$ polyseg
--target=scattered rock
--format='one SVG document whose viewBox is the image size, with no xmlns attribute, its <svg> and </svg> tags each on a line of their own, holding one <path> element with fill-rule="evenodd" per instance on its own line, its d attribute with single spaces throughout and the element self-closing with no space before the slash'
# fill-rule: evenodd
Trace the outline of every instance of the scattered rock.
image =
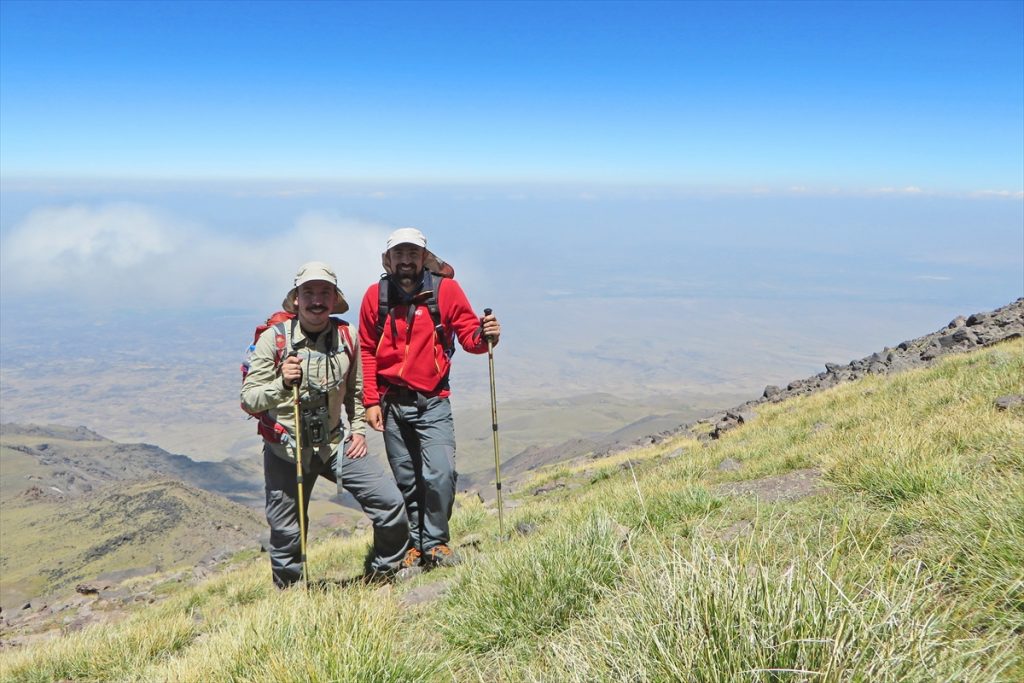
<svg viewBox="0 0 1024 683">
<path fill-rule="evenodd" d="M 755 419 L 756 415 L 755 411 L 749 410 L 742 410 L 734 413 L 730 412 L 729 415 L 735 415 L 736 420 L 740 424 L 746 424 L 751 422 Z"/>
<path fill-rule="evenodd" d="M 734 459 L 730 458 L 726 458 L 716 467 L 720 471 L 736 471 L 742 469 L 742 463 Z"/>
<path fill-rule="evenodd" d="M 560 489 L 566 488 L 566 482 L 555 482 L 537 488 L 532 491 L 532 495 L 536 496 Z"/>
<path fill-rule="evenodd" d="M 1024 405 L 1024 395 L 1018 395 L 1008 395 L 1000 397 L 995 400 L 995 406 L 1000 410 L 1007 410 Z"/>
<path fill-rule="evenodd" d="M 86 626 L 94 622 L 90 614 L 81 614 L 77 616 L 70 617 L 62 624 L 61 629 L 63 633 L 73 633 L 81 630 Z"/>
<path fill-rule="evenodd" d="M 952 337 L 956 344 L 966 343 L 972 346 L 977 344 L 978 338 L 976 334 L 970 330 L 962 329 L 955 332 Z"/>
<path fill-rule="evenodd" d="M 400 601 L 404 606 L 408 607 L 434 601 L 446 594 L 450 589 L 452 585 L 452 580 L 443 580 L 422 585 L 410 590 L 400 597 Z"/>
<path fill-rule="evenodd" d="M 463 538 L 461 542 L 457 546 L 458 549 L 471 548 L 478 551 L 483 541 L 483 539 L 480 534 L 470 534 Z"/>
<path fill-rule="evenodd" d="M 625 547 L 628 543 L 632 533 L 631 529 L 624 525 L 616 523 L 614 526 L 614 530 L 619 542 L 620 549 L 621 548 Z"/>
<path fill-rule="evenodd" d="M 83 595 L 98 595 L 100 591 L 100 587 L 90 584 L 86 583 L 82 583 L 75 586 L 76 592 Z"/>
<path fill-rule="evenodd" d="M 516 523 L 514 529 L 515 533 L 524 536 L 531 534 L 538 528 L 537 524 L 530 522 L 520 521 Z"/>
<path fill-rule="evenodd" d="M 41 487 L 37 485 L 32 485 L 18 496 L 30 501 L 38 501 L 47 497 L 46 491 Z"/>
<path fill-rule="evenodd" d="M 992 314 L 988 312 L 984 312 L 971 315 L 966 321 L 968 326 L 975 326 L 983 324 L 990 319 Z"/>
</svg>

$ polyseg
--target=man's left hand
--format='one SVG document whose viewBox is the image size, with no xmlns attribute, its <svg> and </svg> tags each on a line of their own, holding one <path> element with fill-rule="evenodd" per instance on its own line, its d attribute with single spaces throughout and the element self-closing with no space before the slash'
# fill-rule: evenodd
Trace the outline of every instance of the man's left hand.
<svg viewBox="0 0 1024 683">
<path fill-rule="evenodd" d="M 482 324 L 482 331 L 485 338 L 490 340 L 495 345 L 497 344 L 500 336 L 500 326 L 494 314 L 484 316 L 481 320 Z"/>
<path fill-rule="evenodd" d="M 365 436 L 361 434 L 351 434 L 347 439 L 347 447 L 345 452 L 345 456 L 352 459 L 358 459 L 364 457 L 368 451 L 366 443 Z"/>
</svg>

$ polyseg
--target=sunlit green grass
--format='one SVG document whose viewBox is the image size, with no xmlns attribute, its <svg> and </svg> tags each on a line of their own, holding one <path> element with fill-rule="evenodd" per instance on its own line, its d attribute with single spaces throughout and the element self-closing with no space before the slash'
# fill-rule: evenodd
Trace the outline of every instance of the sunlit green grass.
<svg viewBox="0 0 1024 683">
<path fill-rule="evenodd" d="M 536 481 L 564 481 L 574 486 L 534 497 L 525 487 L 505 516 L 507 539 L 499 539 L 497 514 L 473 496 L 460 496 L 453 522 L 454 542 L 466 562 L 396 586 L 334 585 L 312 592 L 273 589 L 266 557 L 241 558 L 232 570 L 191 588 L 169 581 L 160 591 L 169 597 L 124 621 L 0 654 L 0 678 L 18 681 L 1019 681 L 1024 671 L 1024 410 L 997 411 L 995 397 L 1024 391 L 1024 348 L 1019 340 L 895 377 L 873 377 L 816 395 L 759 407 L 757 418 L 703 447 L 684 436 L 604 460 L 548 468 Z M 337 583 L 360 575 L 369 545 L 368 536 L 313 542 L 310 549 L 310 574 Z M 798 468 L 814 472 L 821 485 L 786 500 L 734 494 L 723 485 L 776 477 Z M 441 580 L 449 587 L 439 599 L 409 606 L 403 597 Z M 740 466 L 719 470 L 725 458 Z"/>
</svg>

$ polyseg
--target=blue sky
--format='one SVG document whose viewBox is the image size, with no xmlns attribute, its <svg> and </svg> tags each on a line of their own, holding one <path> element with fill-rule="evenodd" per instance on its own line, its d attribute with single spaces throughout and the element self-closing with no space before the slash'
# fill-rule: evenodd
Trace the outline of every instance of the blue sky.
<svg viewBox="0 0 1024 683">
<path fill-rule="evenodd" d="M 574 3 L 383 3 L 3 2 L 0 16 L 0 172 L 5 178 L 308 179 L 326 181 L 497 182 L 591 182 L 681 186 L 698 190 L 852 192 L 913 188 L 936 193 L 1024 192 L 1024 2 Z"/>
<path fill-rule="evenodd" d="M 955 316 L 997 307 L 1024 295 L 1024 2 L 412 3 L 0 2 L 0 347 L 5 365 L 93 354 L 117 345 L 176 374 L 192 366 L 198 328 L 215 363 L 225 406 L 237 402 L 237 361 L 257 322 L 277 308 L 299 264 L 314 259 L 332 263 L 353 305 L 378 275 L 386 235 L 398 226 L 420 226 L 439 255 L 451 261 L 475 308 L 493 307 L 503 322 L 503 385 L 511 395 L 548 397 L 590 391 L 757 390 L 937 329 Z M 486 364 L 462 358 L 453 377 L 486 397 Z M 48 333 L 24 341 L 20 320 Z"/>
</svg>

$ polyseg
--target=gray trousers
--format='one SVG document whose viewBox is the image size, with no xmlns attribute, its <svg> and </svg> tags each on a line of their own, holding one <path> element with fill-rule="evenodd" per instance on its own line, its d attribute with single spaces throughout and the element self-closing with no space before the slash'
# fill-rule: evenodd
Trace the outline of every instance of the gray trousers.
<svg viewBox="0 0 1024 683">
<path fill-rule="evenodd" d="M 447 398 L 421 398 L 417 401 L 384 401 L 384 440 L 388 459 L 398 487 L 404 498 L 409 521 L 411 544 L 424 552 L 450 541 L 449 521 L 452 514 L 456 487 L 455 438 L 450 402 Z"/>
<path fill-rule="evenodd" d="M 344 458 L 342 471 L 343 485 L 357 500 L 373 524 L 373 556 L 370 566 L 371 570 L 384 571 L 396 568 L 409 548 L 409 526 L 402 496 L 392 479 L 377 459 L 369 455 L 359 459 Z M 297 514 L 297 494 L 296 465 L 276 456 L 265 446 L 264 461 L 266 499 L 266 517 L 270 525 L 270 557 L 274 583 L 281 588 L 300 580 L 302 572 L 300 530 Z M 308 532 L 308 507 L 313 487 L 319 475 L 336 482 L 335 468 L 337 453 L 326 463 L 314 456 L 310 464 L 314 471 L 304 470 L 303 489 L 304 515 Z"/>
</svg>

